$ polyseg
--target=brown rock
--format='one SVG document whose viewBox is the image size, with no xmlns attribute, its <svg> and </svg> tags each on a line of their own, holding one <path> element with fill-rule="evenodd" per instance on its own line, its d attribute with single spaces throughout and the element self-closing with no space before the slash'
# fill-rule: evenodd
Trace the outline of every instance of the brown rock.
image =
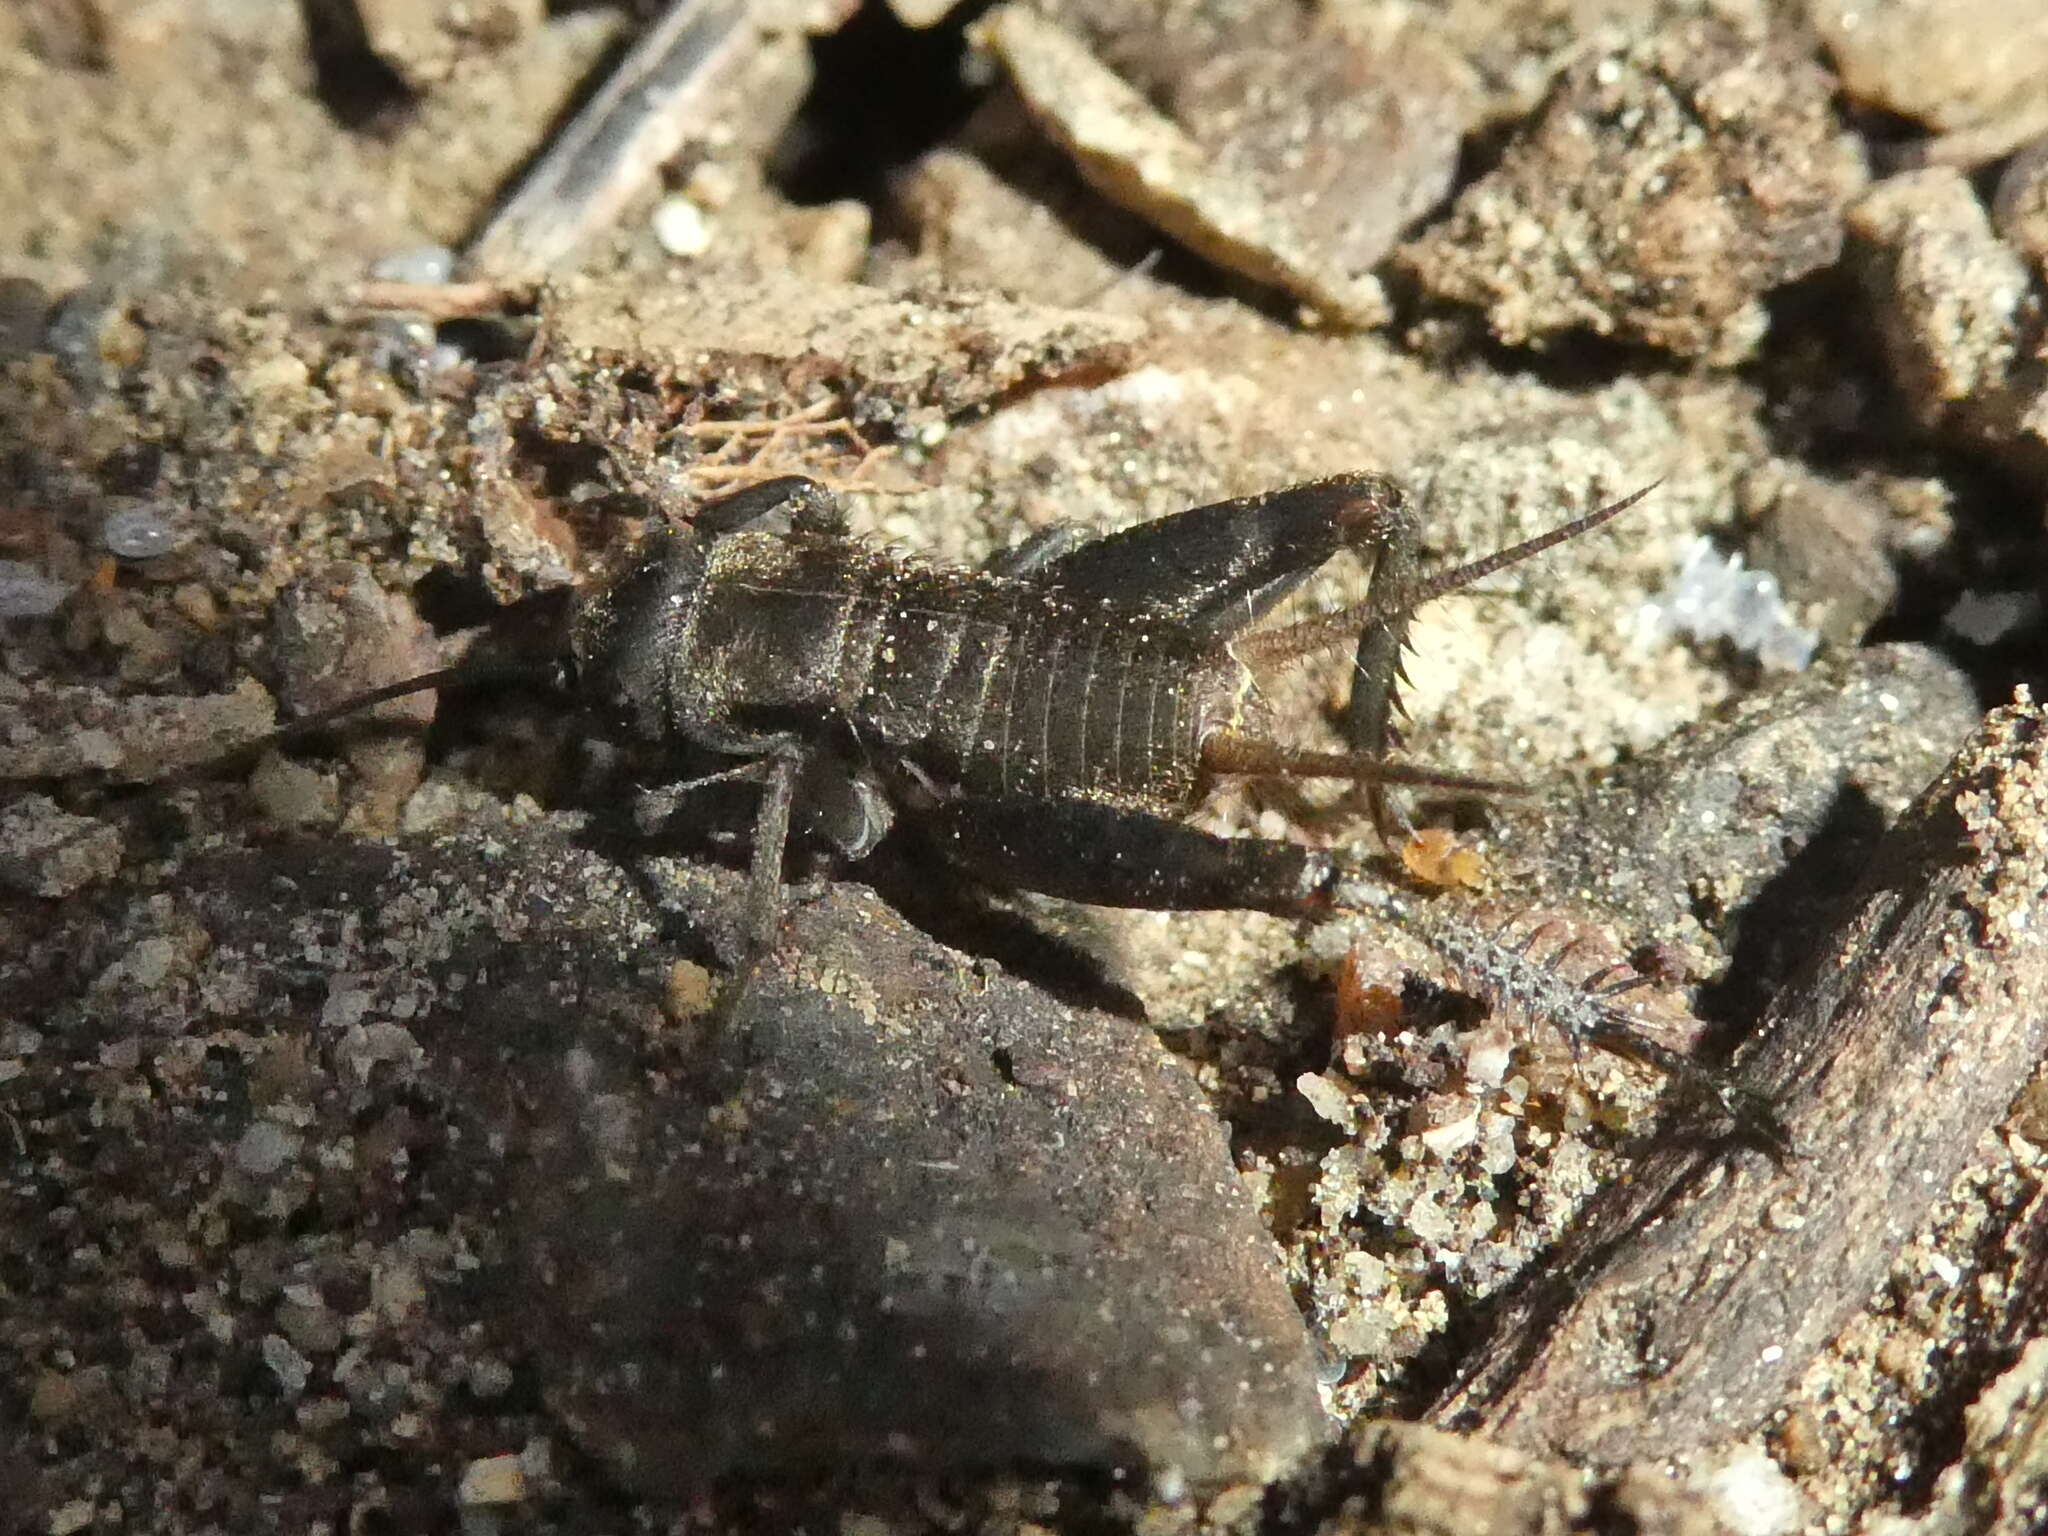
<svg viewBox="0 0 2048 1536">
<path fill-rule="evenodd" d="M 1150 221 L 1207 259 L 1260 283 L 1284 289 L 1339 325 L 1369 326 L 1386 318 L 1388 311 L 1376 281 L 1340 253 L 1306 235 L 1288 208 L 1272 204 L 1258 181 L 1237 175 L 1184 129 L 1151 106 L 1143 95 L 1094 58 L 1080 39 L 1027 10 L 1012 5 L 993 13 L 983 25 L 982 36 L 1001 60 L 1036 118 L 1098 192 Z"/>
</svg>

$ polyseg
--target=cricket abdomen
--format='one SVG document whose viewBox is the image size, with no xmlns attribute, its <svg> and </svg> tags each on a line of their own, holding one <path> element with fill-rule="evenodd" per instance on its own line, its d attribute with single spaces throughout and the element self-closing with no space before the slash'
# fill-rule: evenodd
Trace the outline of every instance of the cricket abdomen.
<svg viewBox="0 0 2048 1536">
<path fill-rule="evenodd" d="M 846 607 L 841 670 L 834 700 L 859 740 L 881 745 L 939 791 L 978 797 L 1086 798 L 1153 809 L 1191 805 L 1197 795 L 1205 684 L 1222 660 L 1211 647 L 1171 620 L 1100 602 L 1070 603 L 1042 585 L 975 572 L 942 571 L 893 563 L 867 571 L 860 595 Z"/>
<path fill-rule="evenodd" d="M 969 795 L 1088 799 L 1157 810 L 1191 807 L 1200 792 L 1199 751 L 1218 655 L 1178 625 L 1128 609 L 1093 604 L 1077 607 L 1026 583 L 1002 583 L 1020 596 L 1003 624 L 968 627 L 916 733 L 900 743 L 905 757 L 929 774 L 949 778 Z M 869 698 L 896 693 L 885 663 Z"/>
</svg>

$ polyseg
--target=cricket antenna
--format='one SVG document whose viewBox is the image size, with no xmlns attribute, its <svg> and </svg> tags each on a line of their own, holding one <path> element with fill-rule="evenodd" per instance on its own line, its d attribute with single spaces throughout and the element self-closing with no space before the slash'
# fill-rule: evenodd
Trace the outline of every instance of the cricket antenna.
<svg viewBox="0 0 2048 1536">
<path fill-rule="evenodd" d="M 1427 575 L 1397 590 L 1323 616 L 1287 626 L 1241 635 L 1232 642 L 1232 651 L 1243 664 L 1257 672 L 1270 671 L 1307 656 L 1355 641 L 1361 632 L 1399 618 L 1425 604 L 1593 530 L 1637 504 L 1662 482 L 1654 481 L 1631 494 L 1548 531 L 1478 559 Z"/>
<path fill-rule="evenodd" d="M 568 634 L 569 591 L 561 587 L 528 596 L 506 610 L 481 632 L 481 655 L 472 653 L 459 662 L 401 679 L 346 697 L 331 705 L 282 724 L 156 783 L 173 784 L 205 777 L 247 757 L 305 737 L 386 702 L 424 692 L 495 683 L 522 683 L 549 689 L 565 688 L 571 664 Z M 507 625 L 511 614 L 524 612 L 520 622 Z"/>
<path fill-rule="evenodd" d="M 1265 778 L 1338 778 L 1361 784 L 1401 785 L 1493 796 L 1510 796 L 1530 793 L 1526 784 L 1466 775 L 1418 764 L 1396 762 L 1368 755 L 1301 750 L 1232 732 L 1223 732 L 1203 743 L 1200 764 L 1210 773 Z"/>
<path fill-rule="evenodd" d="M 247 739 L 213 755 L 149 780 L 109 783 L 101 791 L 124 796 L 140 792 L 158 793 L 207 779 L 254 755 L 308 736 L 387 701 L 429 691 L 496 682 L 523 682 L 551 688 L 561 685 L 564 669 L 560 662 L 495 658 L 467 661 L 408 677 L 349 697 L 313 713 L 290 720 L 269 731 Z"/>
<path fill-rule="evenodd" d="M 201 770 L 311 735 L 337 722 L 391 700 L 445 688 L 495 682 L 533 682 L 545 685 L 559 685 L 561 666 L 533 661 L 490 660 L 479 662 L 467 661 L 409 677 L 351 696 L 321 710 L 291 720 L 266 733 L 236 745 L 227 752 L 198 766 Z"/>
</svg>

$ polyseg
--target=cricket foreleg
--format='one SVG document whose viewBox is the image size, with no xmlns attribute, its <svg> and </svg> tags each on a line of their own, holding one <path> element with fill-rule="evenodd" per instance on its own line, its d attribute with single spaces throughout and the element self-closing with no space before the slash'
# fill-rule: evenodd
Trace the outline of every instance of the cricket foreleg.
<svg viewBox="0 0 2048 1536">
<path fill-rule="evenodd" d="M 926 814 L 923 824 L 936 845 L 964 870 L 989 883 L 1102 905 L 1164 910 L 1260 909 L 1293 916 L 1316 911 L 1336 874 L 1333 860 L 1323 852 L 1282 841 L 1220 837 L 1145 813 L 1085 802 L 1054 802 L 1020 798 L 955 801 Z"/>
<path fill-rule="evenodd" d="M 701 533 L 720 535 L 742 531 L 795 531 L 841 533 L 846 529 L 846 514 L 829 489 L 806 477 L 791 475 L 763 481 L 704 505 L 689 521 Z"/>
<path fill-rule="evenodd" d="M 744 913 L 744 940 L 755 953 L 771 946 L 780 916 L 783 866 L 793 811 L 813 754 L 797 739 L 757 738 L 751 748 L 760 754 L 730 768 L 648 790 L 635 810 L 635 820 L 642 835 L 656 835 L 661 824 L 678 815 L 684 801 L 692 795 L 724 784 L 759 784 L 760 796 L 752 835 Z"/>
<path fill-rule="evenodd" d="M 744 924 L 747 942 L 757 954 L 772 948 L 781 914 L 782 871 L 796 789 L 805 767 L 805 753 L 794 745 L 779 748 L 766 760 L 762 794 L 754 829 L 748 875 Z"/>
</svg>

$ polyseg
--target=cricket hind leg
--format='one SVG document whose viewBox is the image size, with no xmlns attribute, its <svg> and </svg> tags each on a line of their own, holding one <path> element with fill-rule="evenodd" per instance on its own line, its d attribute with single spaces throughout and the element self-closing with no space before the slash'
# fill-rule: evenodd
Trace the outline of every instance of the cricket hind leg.
<svg viewBox="0 0 2048 1536">
<path fill-rule="evenodd" d="M 1411 610 L 1401 609 L 1361 627 L 1354 655 L 1350 690 L 1342 726 L 1343 739 L 1352 754 L 1377 760 L 1402 745 L 1400 688 L 1407 680 L 1401 660 L 1408 641 Z M 1412 520 L 1376 560 L 1367 597 L 1396 592 L 1413 579 L 1419 564 L 1419 530 Z M 1372 781 L 1361 786 L 1365 803 L 1376 832 L 1389 847 L 1406 839 L 1414 829 L 1405 809 L 1389 792 L 1385 781 Z"/>
<path fill-rule="evenodd" d="M 1058 523 L 1033 533 L 1017 544 L 990 557 L 982 568 L 990 574 L 1006 578 L 1023 579 L 1035 578 L 1076 549 L 1091 541 L 1088 532 L 1077 524 Z"/>
<path fill-rule="evenodd" d="M 1383 563 L 1391 556 L 1403 581 L 1410 573 L 1419 536 L 1403 489 L 1386 476 L 1354 473 L 1186 510 L 1039 559 L 1029 574 L 1071 599 L 1146 603 L 1220 637 L 1229 637 L 1256 621 L 1342 549 L 1366 550 Z M 1011 555 L 1022 556 L 1037 541 L 1028 541 Z"/>
<path fill-rule="evenodd" d="M 1389 532 L 1364 600 L 1338 612 L 1241 637 L 1234 650 L 1240 660 L 1257 674 L 1355 639 L 1353 688 L 1344 728 L 1353 753 L 1374 760 L 1399 743 L 1399 685 L 1406 681 L 1400 665 L 1413 612 L 1427 603 L 1592 531 L 1641 502 L 1657 485 L 1653 483 L 1541 533 L 1477 559 L 1427 572 L 1420 571 L 1417 556 L 1418 531 L 1412 521 Z M 1390 842 L 1406 833 L 1405 819 L 1378 784 L 1365 786 L 1377 830 Z"/>
<path fill-rule="evenodd" d="M 1398 689 L 1410 614 L 1383 600 L 1412 586 L 1419 568 L 1420 526 L 1403 487 L 1387 476 L 1354 473 L 1184 511 L 1032 562 L 1034 576 L 1070 597 L 1146 601 L 1162 607 L 1189 623 L 1226 639 L 1256 622 L 1342 549 L 1358 550 L 1374 557 L 1366 600 L 1383 608 L 1360 627 L 1344 735 L 1352 755 L 1377 759 L 1400 745 Z M 1390 843 L 1406 835 L 1408 825 L 1382 783 L 1369 783 L 1364 790 L 1375 827 Z M 1036 541 L 1028 541 L 1011 555 L 1031 560 Z"/>
<path fill-rule="evenodd" d="M 1218 836 L 1146 813 L 1093 803 L 1011 797 L 949 802 L 921 816 L 921 830 L 952 863 L 986 883 L 1100 905 L 1158 910 L 1256 909 L 1297 916 L 1315 910 L 1336 874 L 1332 858 L 1323 852 L 1287 842 Z"/>
</svg>

